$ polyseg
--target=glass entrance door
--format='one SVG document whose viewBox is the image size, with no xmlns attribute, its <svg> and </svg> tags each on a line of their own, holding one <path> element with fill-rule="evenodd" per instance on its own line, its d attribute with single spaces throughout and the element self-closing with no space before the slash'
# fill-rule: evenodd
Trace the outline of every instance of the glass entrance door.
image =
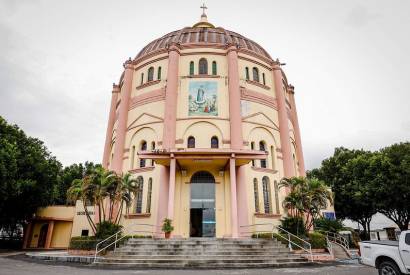
<svg viewBox="0 0 410 275">
<path fill-rule="evenodd" d="M 194 174 L 191 179 L 191 187 L 190 214 L 190 237 L 215 237 L 215 228 L 216 224 L 215 215 L 215 181 L 213 176 L 208 172 L 202 171 Z"/>
</svg>

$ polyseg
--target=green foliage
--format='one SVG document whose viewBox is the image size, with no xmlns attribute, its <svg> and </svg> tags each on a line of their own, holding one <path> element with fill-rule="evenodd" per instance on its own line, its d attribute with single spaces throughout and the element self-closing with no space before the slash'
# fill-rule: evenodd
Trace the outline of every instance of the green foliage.
<svg viewBox="0 0 410 275">
<path fill-rule="evenodd" d="M 78 250 L 95 250 L 95 248 L 97 244 L 100 240 L 95 238 L 94 236 L 86 236 L 82 237 L 72 237 L 70 241 L 69 248 L 69 249 Z"/>
<path fill-rule="evenodd" d="M 103 221 L 105 222 L 98 223 L 96 226 L 96 232 L 95 237 L 98 239 L 104 239 L 118 232 L 122 229 L 122 226 L 108 221 Z M 120 237 L 121 236 L 121 232 L 118 236 Z"/>
<path fill-rule="evenodd" d="M 86 162 L 83 164 L 81 163 L 77 164 L 73 164 L 64 168 L 60 173 L 59 182 L 57 189 L 56 197 L 54 200 L 54 204 L 64 205 L 65 204 L 73 204 L 76 202 L 67 201 L 67 191 L 70 187 L 73 181 L 77 179 L 81 179 L 87 175 L 91 175 L 96 168 L 102 166 L 99 164 L 95 164 L 91 162 Z"/>
<path fill-rule="evenodd" d="M 174 227 L 172 225 L 172 220 L 167 218 L 166 217 L 163 221 L 162 230 L 163 232 L 168 233 L 172 232 L 174 229 Z"/>
<path fill-rule="evenodd" d="M 281 227 L 287 231 L 288 231 L 293 234 L 299 236 L 306 236 L 306 228 L 305 228 L 303 219 L 300 217 L 286 217 L 281 220 Z"/>
<path fill-rule="evenodd" d="M 308 234 L 309 240 L 310 244 L 311 242 L 312 249 L 318 249 L 325 248 L 327 247 L 326 236 L 318 232 L 312 232 Z"/>
<path fill-rule="evenodd" d="M 344 227 L 341 220 L 335 219 L 337 220 L 332 220 L 322 217 L 321 218 L 315 219 L 314 222 L 314 227 L 316 231 L 331 232 L 337 233 L 338 232 L 343 230 L 345 228 Z"/>
<path fill-rule="evenodd" d="M 283 206 L 288 210 L 291 217 L 306 217 L 304 224 L 305 231 L 309 231 L 313 224 L 313 220 L 319 217 L 322 210 L 328 208 L 328 202 L 333 203 L 333 197 L 331 192 L 324 182 L 316 178 L 294 177 L 290 178 L 284 178 L 280 181 L 279 188 L 285 187 L 290 189 L 290 193 L 286 197 L 283 202 Z"/>
<path fill-rule="evenodd" d="M 38 207 L 46 206 L 53 203 L 58 187 L 58 181 L 61 164 L 50 153 L 41 141 L 35 138 L 29 137 L 16 125 L 10 125 L 0 116 L 0 224 L 0 229 L 4 230 L 10 235 L 15 235 L 19 227 L 24 225 L 33 215 Z"/>
<path fill-rule="evenodd" d="M 410 142 L 404 142 L 389 146 L 379 151 L 373 152 L 358 150 L 351 150 L 344 148 L 336 148 L 335 152 L 333 156 L 323 161 L 321 167 L 308 173 L 310 177 L 314 176 L 319 178 L 330 184 L 335 195 L 335 208 L 337 216 L 342 219 L 347 218 L 360 223 L 364 230 L 363 234 L 364 238 L 369 239 L 369 227 L 372 216 L 377 212 L 381 212 L 397 224 L 401 230 L 407 230 L 410 222 Z"/>
<path fill-rule="evenodd" d="M 268 239 L 272 239 L 272 233 L 260 233 L 258 234 L 253 234 L 252 233 L 251 238 Z"/>
</svg>

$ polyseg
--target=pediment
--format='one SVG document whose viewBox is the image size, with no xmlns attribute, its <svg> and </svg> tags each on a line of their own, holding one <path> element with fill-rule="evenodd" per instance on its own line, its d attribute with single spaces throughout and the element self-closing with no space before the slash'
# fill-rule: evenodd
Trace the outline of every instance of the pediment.
<svg viewBox="0 0 410 275">
<path fill-rule="evenodd" d="M 128 130 L 134 127 L 147 124 L 154 123 L 161 123 L 163 122 L 163 118 L 147 113 L 143 113 L 139 116 L 133 121 L 131 123 L 127 128 Z"/>
<path fill-rule="evenodd" d="M 273 128 L 279 130 L 279 127 L 274 123 L 272 119 L 271 119 L 263 113 L 262 112 L 258 112 L 244 117 L 242 119 L 243 122 L 247 122 L 262 125 L 260 124 L 265 125 Z"/>
</svg>

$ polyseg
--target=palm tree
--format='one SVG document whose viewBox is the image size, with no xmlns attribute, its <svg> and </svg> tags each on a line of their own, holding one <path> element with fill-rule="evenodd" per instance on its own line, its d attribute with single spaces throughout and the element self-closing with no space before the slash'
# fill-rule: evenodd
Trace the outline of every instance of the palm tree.
<svg viewBox="0 0 410 275">
<path fill-rule="evenodd" d="M 120 203 L 120 207 L 119 211 L 118 211 L 115 219 L 115 223 L 119 223 L 121 219 L 124 205 L 124 203 L 126 207 L 126 211 L 127 215 L 129 212 L 129 208 L 131 205 L 132 199 L 132 195 L 134 195 L 134 198 L 138 189 L 138 185 L 137 187 L 138 182 L 134 177 L 133 179 L 131 173 L 127 173 L 121 177 L 120 180 L 119 184 L 117 186 L 117 196 L 116 201 Z"/>
<path fill-rule="evenodd" d="M 75 204 L 77 200 L 81 200 L 83 204 L 84 210 L 88 221 L 95 235 L 96 230 L 96 226 L 89 213 L 87 206 L 87 204 L 92 203 L 93 199 L 93 197 L 88 187 L 89 185 L 89 176 L 86 176 L 82 179 L 74 179 L 70 187 L 67 191 L 67 200 Z"/>
<path fill-rule="evenodd" d="M 293 177 L 291 178 L 284 178 L 280 181 L 279 186 L 280 188 L 284 187 L 289 188 L 290 192 L 283 202 L 283 206 L 289 210 L 290 210 L 290 215 L 294 217 L 300 217 L 305 218 L 305 227 L 307 231 L 312 227 L 314 219 L 318 218 L 321 210 L 326 209 L 328 205 L 328 202 L 333 205 L 333 197 L 332 193 L 322 180 L 321 181 L 315 178 Z"/>
</svg>

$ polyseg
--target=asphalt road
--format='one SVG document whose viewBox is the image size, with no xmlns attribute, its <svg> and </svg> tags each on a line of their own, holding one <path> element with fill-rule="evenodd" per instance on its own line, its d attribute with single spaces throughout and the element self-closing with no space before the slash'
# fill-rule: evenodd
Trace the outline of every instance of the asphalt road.
<svg viewBox="0 0 410 275">
<path fill-rule="evenodd" d="M 97 269 L 84 266 L 62 265 L 56 265 L 53 263 L 45 263 L 5 257 L 0 257 L 0 275 L 29 275 L 74 275 L 99 274 L 97 275 L 112 274 L 165 275 L 188 275 L 192 274 L 199 275 L 271 275 L 283 274 L 288 275 L 294 274 L 313 275 L 343 275 L 347 274 L 362 275 L 375 275 L 378 273 L 375 269 L 357 264 L 342 264 L 334 266 L 328 266 L 304 268 L 269 269 L 228 270 L 120 270 L 108 269 L 110 270 Z"/>
</svg>

